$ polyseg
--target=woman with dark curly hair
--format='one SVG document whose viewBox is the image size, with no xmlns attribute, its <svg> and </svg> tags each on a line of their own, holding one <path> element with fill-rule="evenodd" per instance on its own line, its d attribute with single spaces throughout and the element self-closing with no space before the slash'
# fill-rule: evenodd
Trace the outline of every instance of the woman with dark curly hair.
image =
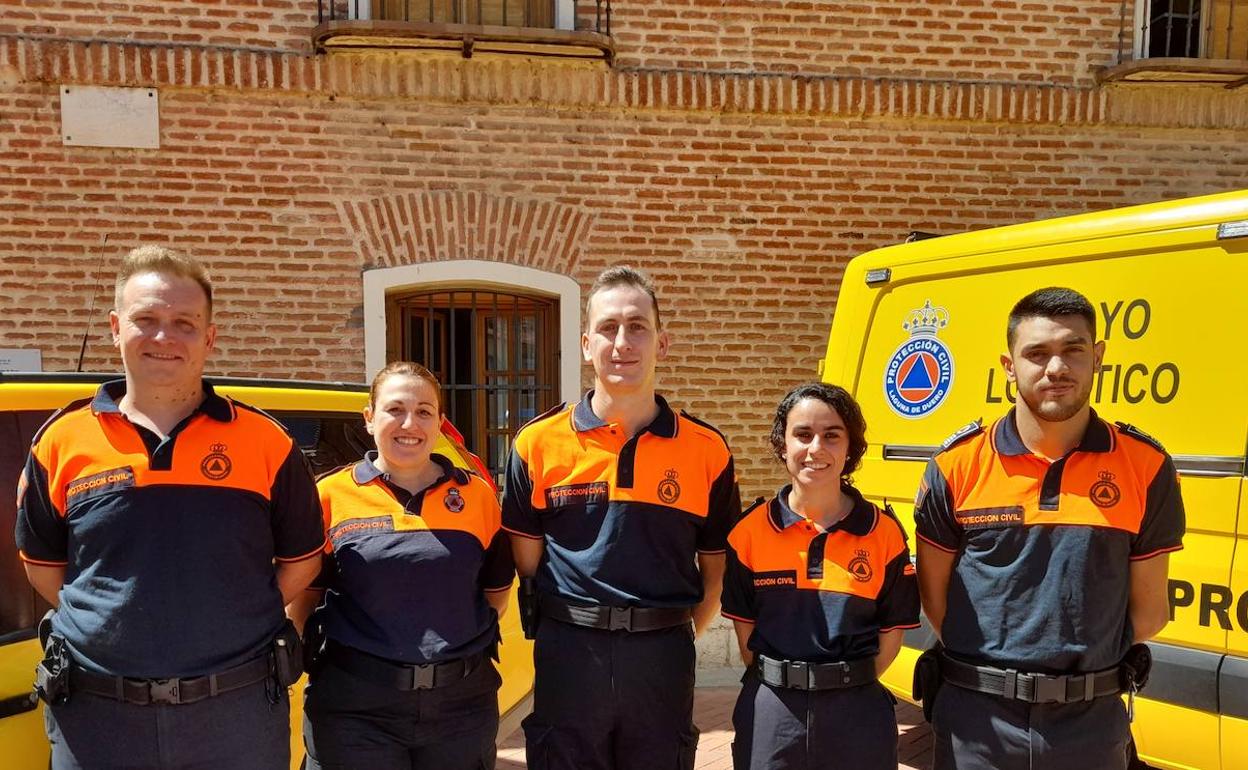
<svg viewBox="0 0 1248 770">
<path fill-rule="evenodd" d="M 732 753 L 735 770 L 894 769 L 897 765 L 897 730 L 892 697 L 877 680 L 900 650 L 903 629 L 918 627 L 919 597 L 904 531 L 890 512 L 866 501 L 850 482 L 867 448 L 863 415 L 853 397 L 841 387 L 813 382 L 790 390 L 777 409 L 771 434 L 771 447 L 792 478 L 772 499 L 754 507 L 731 532 L 723 599 L 723 614 L 733 620 L 747 673 L 732 717 L 736 735 Z"/>
</svg>

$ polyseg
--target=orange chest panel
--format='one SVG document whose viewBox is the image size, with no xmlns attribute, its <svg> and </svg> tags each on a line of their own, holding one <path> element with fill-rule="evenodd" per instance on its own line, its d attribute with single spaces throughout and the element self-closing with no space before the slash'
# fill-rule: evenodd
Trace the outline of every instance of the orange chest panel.
<svg viewBox="0 0 1248 770">
<path fill-rule="evenodd" d="M 1033 525 L 1076 525 L 1113 528 L 1137 534 L 1145 508 L 1148 480 L 1139 476 L 1137 467 L 1114 452 L 1097 453 L 1077 452 L 1055 463 L 1032 455 L 981 455 L 976 462 L 954 472 L 949 480 L 954 497 L 954 517 L 964 528 L 971 529 L 993 526 Z"/>
<path fill-rule="evenodd" d="M 237 428 L 237 423 L 221 423 L 202 415 L 197 417 L 172 440 L 171 457 L 166 469 L 153 469 L 152 457 L 135 427 L 123 418 L 109 414 L 95 416 L 87 409 L 62 421 L 56 433 L 40 444 L 37 454 L 49 472 L 49 490 L 51 501 L 63 513 L 76 503 L 102 494 L 117 493 L 126 488 L 162 485 L 219 488 L 248 492 L 269 499 L 273 480 L 286 453 L 280 457 L 269 447 Z"/>
</svg>

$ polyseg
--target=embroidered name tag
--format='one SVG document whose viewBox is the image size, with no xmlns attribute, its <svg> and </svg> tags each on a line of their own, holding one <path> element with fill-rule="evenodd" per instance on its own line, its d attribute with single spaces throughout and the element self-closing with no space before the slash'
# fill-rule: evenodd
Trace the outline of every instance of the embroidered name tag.
<svg viewBox="0 0 1248 770">
<path fill-rule="evenodd" d="M 797 584 L 796 572 L 791 570 L 783 570 L 779 571 L 759 572 L 754 574 L 753 579 L 753 588 L 795 587 Z"/>
<path fill-rule="evenodd" d="M 582 505 L 594 503 L 607 502 L 609 498 L 609 488 L 607 482 L 592 482 L 592 483 L 568 485 L 548 488 L 545 493 L 547 507 L 551 508 L 574 505 Z"/>
<path fill-rule="evenodd" d="M 1009 507 L 974 509 L 954 512 L 955 520 L 965 530 L 1022 526 L 1024 522 L 1024 509 L 1019 505 Z"/>
<path fill-rule="evenodd" d="M 77 479 L 69 483 L 66 488 L 66 501 L 70 502 L 85 495 L 93 496 L 135 486 L 135 478 L 132 468 L 128 466 L 108 470 Z"/>
<path fill-rule="evenodd" d="M 352 519 L 341 523 L 331 528 L 328 534 L 332 542 L 337 543 L 350 534 L 362 534 L 374 532 L 391 532 L 395 530 L 392 518 L 388 516 L 376 517 Z"/>
</svg>

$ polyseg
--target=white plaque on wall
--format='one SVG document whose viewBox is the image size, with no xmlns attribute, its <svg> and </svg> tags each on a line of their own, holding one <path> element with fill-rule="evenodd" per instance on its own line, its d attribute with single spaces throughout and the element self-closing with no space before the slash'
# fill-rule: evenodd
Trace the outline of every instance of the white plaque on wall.
<svg viewBox="0 0 1248 770">
<path fill-rule="evenodd" d="M 72 146 L 82 146 L 155 149 L 159 148 L 159 111 L 157 90 L 153 88 L 136 88 L 63 85 L 59 87 L 60 97 L 63 143 Z"/>
<path fill-rule="evenodd" d="M 39 349 L 22 349 L 0 348 L 0 371 L 42 372 L 41 352 Z"/>
</svg>

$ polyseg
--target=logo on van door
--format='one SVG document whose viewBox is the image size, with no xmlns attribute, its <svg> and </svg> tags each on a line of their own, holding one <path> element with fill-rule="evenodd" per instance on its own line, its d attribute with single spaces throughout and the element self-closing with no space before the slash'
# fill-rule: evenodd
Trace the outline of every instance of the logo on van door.
<svg viewBox="0 0 1248 770">
<path fill-rule="evenodd" d="M 922 307 L 910 312 L 902 326 L 911 336 L 898 348 L 888 362 L 884 377 L 884 389 L 887 402 L 894 412 L 909 419 L 923 417 L 940 406 L 949 394 L 954 372 L 952 356 L 947 346 L 937 337 L 938 331 L 949 324 L 949 312 L 941 307 L 933 307 L 929 298 Z"/>
</svg>

